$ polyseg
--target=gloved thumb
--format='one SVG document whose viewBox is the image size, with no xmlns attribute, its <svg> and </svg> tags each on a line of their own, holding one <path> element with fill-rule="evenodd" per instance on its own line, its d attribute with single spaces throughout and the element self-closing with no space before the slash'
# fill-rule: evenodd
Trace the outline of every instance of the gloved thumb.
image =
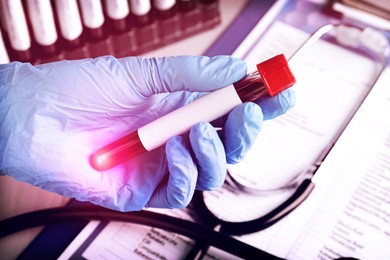
<svg viewBox="0 0 390 260">
<path fill-rule="evenodd" d="M 160 93 L 166 93 L 179 91 L 206 92 L 212 91 L 229 85 L 241 79 L 246 74 L 247 66 L 245 62 L 239 59 L 229 56 L 217 56 L 213 57 L 201 56 L 175 56 L 171 57 L 158 57 L 154 58 L 134 57 L 129 57 L 118 59 L 131 81 L 136 83 L 136 86 L 131 86 L 137 89 L 140 94 L 147 97 Z"/>
</svg>

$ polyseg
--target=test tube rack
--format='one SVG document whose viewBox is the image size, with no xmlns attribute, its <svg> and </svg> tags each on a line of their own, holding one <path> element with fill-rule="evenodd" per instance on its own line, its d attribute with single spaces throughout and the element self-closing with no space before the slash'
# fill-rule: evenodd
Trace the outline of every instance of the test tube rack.
<svg viewBox="0 0 390 260">
<path fill-rule="evenodd" d="M 119 58 L 122 57 L 139 55 L 181 40 L 212 28 L 220 23 L 220 15 L 219 11 L 218 0 L 190 0 L 188 1 L 177 1 L 175 5 L 168 10 L 163 11 L 152 8 L 146 15 L 138 16 L 130 13 L 123 21 L 116 21 L 106 18 L 102 27 L 98 30 L 91 30 L 84 28 L 82 35 L 75 41 L 70 42 L 60 37 L 53 46 L 40 46 L 32 37 L 30 49 L 22 52 L 13 50 L 6 32 L 2 30 L 5 47 L 9 57 L 10 61 L 18 61 L 29 62 L 33 64 L 39 64 L 61 60 L 67 60 L 98 57 L 104 55 L 112 55 Z M 31 24 L 27 24 L 31 33 Z M 58 24 L 56 26 L 58 30 Z"/>
</svg>

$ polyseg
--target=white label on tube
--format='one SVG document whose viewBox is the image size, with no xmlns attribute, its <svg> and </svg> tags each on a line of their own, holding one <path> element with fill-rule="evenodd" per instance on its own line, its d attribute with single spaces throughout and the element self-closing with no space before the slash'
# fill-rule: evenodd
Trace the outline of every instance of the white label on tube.
<svg viewBox="0 0 390 260">
<path fill-rule="evenodd" d="M 235 90 L 234 86 L 230 84 L 230 86 L 214 91 L 156 120 L 138 129 L 139 137 L 145 149 L 150 151 L 165 144 L 171 137 L 183 134 L 189 131 L 192 126 L 200 122 L 210 122 L 230 112 L 233 108 L 242 103 L 240 98 Z"/>
<path fill-rule="evenodd" d="M 130 10 L 129 9 L 129 5 L 127 0 L 112 0 L 108 1 L 109 0 L 105 1 L 106 5 L 106 9 L 108 16 L 112 19 L 119 20 L 124 18 L 128 15 L 129 15 Z"/>
<path fill-rule="evenodd" d="M 154 0 L 154 6 L 159 10 L 164 11 L 169 9 L 174 6 L 176 1 L 174 0 Z"/>
<path fill-rule="evenodd" d="M 133 14 L 140 16 L 143 15 L 147 14 L 150 10 L 151 8 L 151 4 L 150 0 L 130 0 L 130 8 Z"/>
<path fill-rule="evenodd" d="M 18 51 L 25 51 L 29 49 L 31 45 L 30 35 L 28 31 L 27 24 L 21 0 L 2 0 L 2 8 L 4 16 L 4 20 L 6 23 L 6 30 L 8 34 L 12 48 Z"/>
<path fill-rule="evenodd" d="M 1 31 L 0 32 L 0 64 L 5 64 L 10 62 L 8 54 L 6 49 L 4 43 Z"/>
<path fill-rule="evenodd" d="M 47 46 L 54 44 L 58 37 L 56 31 L 54 19 L 53 12 L 50 0 L 27 0 L 28 11 L 32 26 L 34 34 L 35 39 L 40 45 Z"/>
<path fill-rule="evenodd" d="M 82 27 L 80 15 L 78 7 L 76 0 L 55 0 L 55 4 L 58 17 L 62 36 L 66 39 L 70 41 L 77 39 L 81 35 L 82 31 Z"/>
<path fill-rule="evenodd" d="M 85 26 L 91 29 L 95 29 L 99 28 L 103 25 L 104 21 L 104 19 L 101 1 L 99 0 L 80 0 L 80 5 L 82 14 L 82 18 Z"/>
</svg>

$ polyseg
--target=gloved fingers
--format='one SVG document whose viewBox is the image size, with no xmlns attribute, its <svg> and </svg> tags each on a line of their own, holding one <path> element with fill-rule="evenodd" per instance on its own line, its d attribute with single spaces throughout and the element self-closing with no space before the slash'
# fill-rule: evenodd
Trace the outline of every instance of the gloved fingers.
<svg viewBox="0 0 390 260">
<path fill-rule="evenodd" d="M 245 76 L 247 68 L 246 62 L 230 56 L 217 56 L 213 57 L 201 56 L 175 56 L 173 57 L 161 57 L 153 58 L 131 57 L 122 58 L 118 60 L 127 74 L 131 81 L 137 83 L 135 87 L 142 96 L 147 97 L 160 93 L 165 93 L 178 91 L 207 92 L 227 86 L 237 81 Z"/>
<path fill-rule="evenodd" d="M 168 179 L 160 184 L 155 191 L 146 206 L 146 207 L 169 208 L 181 208 L 187 206 L 192 199 L 197 181 L 198 172 L 197 167 L 192 158 L 190 150 L 190 145 L 188 140 L 182 136 L 175 136 L 168 141 L 166 145 L 166 152 L 169 174 Z"/>
<path fill-rule="evenodd" d="M 262 119 L 267 120 L 272 119 L 283 114 L 289 110 L 290 108 L 294 106 L 295 102 L 295 91 L 291 89 L 287 89 L 273 97 L 267 96 L 253 102 L 257 104 L 261 107 L 263 115 Z M 213 121 L 212 120 L 212 125 L 216 127 L 223 127 L 229 115 L 224 116 L 219 118 Z"/>
<path fill-rule="evenodd" d="M 263 117 L 262 109 L 257 105 L 251 102 L 240 105 L 231 111 L 228 116 L 224 127 L 223 127 L 221 135 L 225 146 L 226 154 L 226 159 L 228 163 L 237 163 L 241 161 L 247 153 L 252 146 L 261 130 L 262 125 Z"/>
<path fill-rule="evenodd" d="M 211 124 L 202 122 L 197 124 L 191 128 L 190 135 L 190 142 L 198 167 L 198 179 L 196 189 L 203 190 L 212 190 L 221 187 L 225 179 L 227 170 L 225 152 L 223 144 L 214 128 Z"/>
<path fill-rule="evenodd" d="M 264 120 L 267 120 L 272 119 L 283 114 L 295 105 L 295 93 L 293 89 L 287 89 L 273 97 L 268 97 L 260 98 L 259 100 L 255 101 L 262 109 L 262 110 L 264 116 Z"/>
</svg>

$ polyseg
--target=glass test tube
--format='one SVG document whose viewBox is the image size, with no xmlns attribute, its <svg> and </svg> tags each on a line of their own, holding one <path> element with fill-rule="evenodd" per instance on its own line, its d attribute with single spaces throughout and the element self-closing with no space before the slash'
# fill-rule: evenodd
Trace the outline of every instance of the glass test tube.
<svg viewBox="0 0 390 260">
<path fill-rule="evenodd" d="M 168 10 L 174 6 L 176 2 L 176 0 L 154 0 L 153 3 L 156 9 L 163 11 L 164 11 Z"/>
<path fill-rule="evenodd" d="M 10 62 L 10 60 L 6 49 L 5 46 L 2 36 L 1 29 L 0 32 L 0 64 L 5 64 Z"/>
<path fill-rule="evenodd" d="M 82 16 L 82 20 L 84 25 L 88 30 L 91 37 L 94 38 L 98 39 L 103 37 L 103 30 L 104 18 L 102 5 L 100 1 L 92 0 L 83 0 L 79 2 Z"/>
<path fill-rule="evenodd" d="M 12 48 L 16 53 L 16 58 L 20 61 L 28 61 L 31 59 L 31 55 L 30 51 L 31 43 L 30 35 L 28 29 L 26 18 L 21 0 L 1 0 L 1 5 L 2 15 L 4 15 L 3 20 L 5 24 L 5 31 L 7 34 L 10 44 Z"/>
<path fill-rule="evenodd" d="M 151 5 L 150 0 L 130 0 L 130 7 L 131 11 L 134 15 L 141 16 L 146 15 L 151 9 Z"/>
<path fill-rule="evenodd" d="M 71 46 L 75 46 L 79 44 L 80 39 L 83 29 L 80 15 L 78 5 L 76 0 L 69 0 L 65 1 L 61 0 L 55 0 L 55 4 L 57 15 L 59 22 L 61 33 L 63 37 Z"/>
<path fill-rule="evenodd" d="M 127 26 L 126 21 L 126 19 L 130 12 L 129 4 L 127 0 L 113 0 L 111 1 L 105 1 L 105 7 L 107 15 L 111 20 L 112 25 L 115 30 L 119 32 L 125 31 Z"/>
<path fill-rule="evenodd" d="M 56 31 L 54 18 L 52 6 L 49 0 L 27 0 L 27 6 L 29 17 L 32 27 L 34 35 L 35 40 L 39 45 L 44 53 L 53 54 L 56 50 L 55 44 L 58 38 L 57 31 Z"/>
</svg>

